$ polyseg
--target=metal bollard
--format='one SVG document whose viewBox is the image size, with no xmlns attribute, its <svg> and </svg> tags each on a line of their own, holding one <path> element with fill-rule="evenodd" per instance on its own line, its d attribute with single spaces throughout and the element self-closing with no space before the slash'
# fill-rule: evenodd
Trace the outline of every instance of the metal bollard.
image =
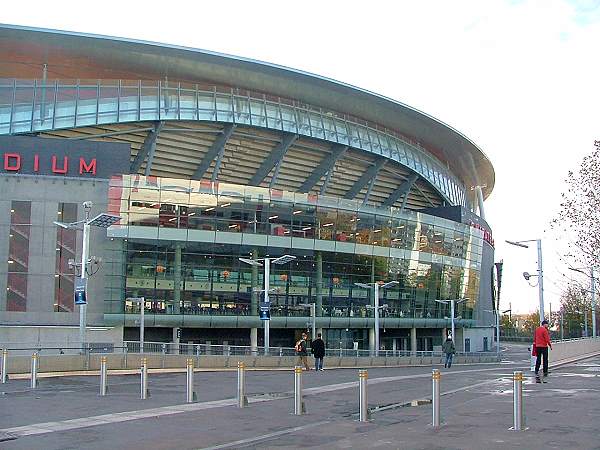
<svg viewBox="0 0 600 450">
<path fill-rule="evenodd" d="M 148 395 L 148 382 L 147 361 L 147 357 L 146 359 L 145 357 L 141 359 L 141 367 L 140 371 L 141 379 L 140 378 L 141 386 L 140 385 L 141 392 L 141 399 L 143 400 L 147 399 Z"/>
<path fill-rule="evenodd" d="M 436 428 L 440 427 L 441 420 L 440 411 L 440 386 L 441 374 L 439 369 L 433 369 L 432 372 L 432 427 Z"/>
<path fill-rule="evenodd" d="M 515 371 L 513 374 L 513 397 L 514 401 L 513 406 L 513 427 L 509 430 L 517 431 L 521 431 L 526 430 L 525 425 L 525 420 L 523 408 L 523 395 L 522 391 L 523 373 L 520 371 Z"/>
<path fill-rule="evenodd" d="M 100 396 L 106 396 L 107 394 L 107 358 L 106 356 L 102 356 L 100 360 Z"/>
<path fill-rule="evenodd" d="M 238 407 L 241 408 L 248 406 L 248 401 L 245 392 L 245 366 L 244 362 L 238 362 L 237 371 L 238 378 L 237 379 L 237 393 Z"/>
<path fill-rule="evenodd" d="M 3 349 L 2 354 L 2 360 L 0 368 L 0 375 L 1 383 L 4 384 L 6 383 L 8 378 L 7 369 L 7 365 L 8 351 L 5 349 Z"/>
<path fill-rule="evenodd" d="M 197 399 L 196 394 L 194 390 L 194 362 L 193 358 L 187 358 L 186 363 L 187 367 L 186 388 L 186 403 L 194 403 Z"/>
<path fill-rule="evenodd" d="M 38 362 L 38 355 L 37 353 L 33 353 L 31 359 L 31 388 L 33 389 L 37 388 L 37 384 Z"/>
<path fill-rule="evenodd" d="M 367 382 L 368 378 L 368 371 L 365 369 L 360 369 L 359 372 L 359 422 L 367 422 L 370 418 L 370 414 L 368 408 Z"/>
<path fill-rule="evenodd" d="M 302 366 L 295 366 L 294 373 L 294 415 L 301 415 L 306 412 L 305 407 L 303 400 L 302 389 Z"/>
</svg>

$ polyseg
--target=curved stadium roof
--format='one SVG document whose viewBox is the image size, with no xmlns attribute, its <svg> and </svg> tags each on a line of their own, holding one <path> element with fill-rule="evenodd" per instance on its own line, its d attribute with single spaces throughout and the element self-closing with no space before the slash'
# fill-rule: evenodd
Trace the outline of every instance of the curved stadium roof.
<svg viewBox="0 0 600 450">
<path fill-rule="evenodd" d="M 316 75 L 263 62 L 208 51 L 142 41 L 85 34 L 6 25 L 0 25 L 0 78 L 41 79 L 42 64 L 48 64 L 48 79 L 73 80 L 77 79 L 130 80 L 168 80 L 173 82 L 204 83 L 241 88 L 271 96 L 277 96 L 349 116 L 376 129 L 395 134 L 431 155 L 460 179 L 468 195 L 470 186 L 483 185 L 484 197 L 488 197 L 494 186 L 495 176 L 492 164 L 483 152 L 470 140 L 459 132 L 434 118 L 404 104 L 368 91 Z M 132 142 L 132 157 L 139 151 L 149 126 L 142 121 L 138 121 L 140 133 L 133 129 L 131 135 L 138 136 L 140 142 Z M 376 164 L 377 160 L 368 155 L 363 168 L 357 167 L 358 171 Z M 348 157 L 360 160 L 365 154 L 353 148 Z M 411 172 L 398 169 L 398 180 L 407 180 Z M 273 135 L 261 130 L 259 138 L 267 142 Z M 75 137 L 72 133 L 54 133 L 47 135 Z M 93 134 L 103 130 L 87 129 L 79 132 Z M 421 190 L 436 191 L 425 183 L 420 186 Z M 317 145 L 306 140 L 304 146 Z M 163 173 L 159 171 L 158 175 L 169 175 L 168 170 Z M 385 198 L 385 189 L 378 194 Z M 388 176 L 393 178 L 394 166 Z M 323 152 L 327 156 L 328 149 L 324 147 Z M 113 127 L 117 132 L 122 128 Z"/>
</svg>

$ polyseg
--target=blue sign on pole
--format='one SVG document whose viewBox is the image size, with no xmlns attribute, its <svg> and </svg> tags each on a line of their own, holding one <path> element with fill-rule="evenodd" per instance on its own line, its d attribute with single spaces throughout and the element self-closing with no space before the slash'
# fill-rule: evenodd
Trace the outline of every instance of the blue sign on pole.
<svg viewBox="0 0 600 450">
<path fill-rule="evenodd" d="M 270 303 L 264 303 L 264 302 L 260 304 L 259 312 L 259 316 L 260 320 L 270 320 Z"/>
<path fill-rule="evenodd" d="M 74 299 L 74 303 L 77 305 L 82 305 L 87 304 L 86 291 L 87 279 L 79 278 L 75 278 Z"/>
</svg>

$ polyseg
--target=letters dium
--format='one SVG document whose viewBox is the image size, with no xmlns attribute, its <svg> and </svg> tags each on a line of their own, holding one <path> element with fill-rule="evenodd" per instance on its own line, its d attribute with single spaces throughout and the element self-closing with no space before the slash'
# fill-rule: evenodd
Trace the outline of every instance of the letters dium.
<svg viewBox="0 0 600 450">
<path fill-rule="evenodd" d="M 68 173 L 69 169 L 70 158 L 66 156 L 58 157 L 56 155 L 52 155 L 49 161 L 45 162 L 50 165 L 51 172 L 54 174 L 66 175 Z M 4 153 L 3 162 L 3 167 L 6 172 L 20 172 L 22 165 L 22 158 L 20 153 Z M 89 173 L 96 176 L 96 158 L 92 158 L 88 163 L 83 157 L 79 157 L 79 174 Z M 40 170 L 40 163 L 42 162 L 39 154 L 35 154 L 33 160 L 33 166 L 31 169 L 34 173 L 38 173 Z"/>
</svg>

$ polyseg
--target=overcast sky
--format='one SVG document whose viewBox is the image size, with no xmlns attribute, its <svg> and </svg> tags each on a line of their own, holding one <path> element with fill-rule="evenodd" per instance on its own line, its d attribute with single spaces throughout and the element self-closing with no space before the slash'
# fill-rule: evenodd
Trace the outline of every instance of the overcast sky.
<svg viewBox="0 0 600 450">
<path fill-rule="evenodd" d="M 513 312 L 527 312 L 538 307 L 538 289 L 528 286 L 520 274 L 524 271 L 535 272 L 537 261 L 535 246 L 527 249 L 505 245 L 504 239 L 521 240 L 543 238 L 546 305 L 557 309 L 560 292 L 570 274 L 558 256 L 562 244 L 550 230 L 549 222 L 556 214 L 568 169 L 576 169 L 584 155 L 592 152 L 594 139 L 600 139 L 598 112 L 600 90 L 595 87 L 600 76 L 600 0 L 567 0 L 379 1 L 200 1 L 176 1 L 156 3 L 144 1 L 115 1 L 89 2 L 56 0 L 4 3 L 0 22 L 140 39 L 211 50 L 261 60 L 312 72 L 382 94 L 425 112 L 450 125 L 472 139 L 488 155 L 496 170 L 496 186 L 485 204 L 487 221 L 492 226 L 496 243 L 496 260 L 504 259 L 505 265 L 501 309 L 512 303 Z"/>
</svg>

